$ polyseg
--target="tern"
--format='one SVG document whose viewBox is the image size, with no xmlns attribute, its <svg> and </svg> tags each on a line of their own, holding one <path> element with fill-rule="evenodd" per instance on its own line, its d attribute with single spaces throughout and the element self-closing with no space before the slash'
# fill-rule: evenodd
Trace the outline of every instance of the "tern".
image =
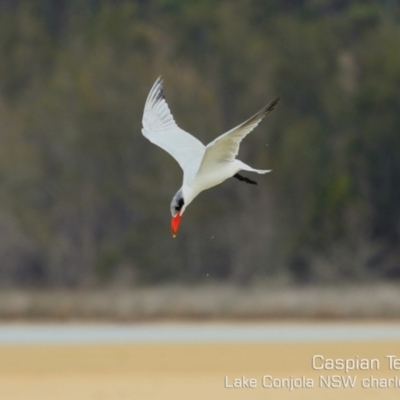
<svg viewBox="0 0 400 400">
<path fill-rule="evenodd" d="M 270 172 L 271 170 L 254 169 L 236 158 L 242 139 L 252 131 L 268 113 L 272 111 L 279 101 L 279 96 L 246 121 L 218 137 L 206 146 L 202 144 L 199 140 L 187 132 L 178 127 L 170 111 L 163 92 L 163 81 L 160 76 L 155 82 L 148 95 L 144 109 L 142 134 L 151 142 L 160 147 L 171 155 L 178 163 L 183 171 L 183 183 L 181 187 L 173 197 L 170 207 L 172 217 L 171 222 L 172 237 L 176 237 L 182 215 L 187 207 L 200 192 L 215 186 L 232 177 L 248 183 L 255 184 L 257 183 L 239 174 L 241 170 L 263 174 Z"/>
</svg>

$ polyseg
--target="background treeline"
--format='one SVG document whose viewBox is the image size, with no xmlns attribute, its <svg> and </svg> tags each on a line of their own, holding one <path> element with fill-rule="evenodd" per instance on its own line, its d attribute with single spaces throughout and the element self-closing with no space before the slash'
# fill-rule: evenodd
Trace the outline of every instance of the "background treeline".
<svg viewBox="0 0 400 400">
<path fill-rule="evenodd" d="M 232 281 L 242 283 L 264 280 L 286 283 L 357 281 L 400 279 L 400 0 L 219 0 L 139 0 L 135 1 L 75 0 L 0 1 L 0 285 L 85 286 L 104 284 L 125 285 L 171 281 L 192 282 Z M 185 213 L 178 239 L 172 240 L 169 229 L 169 203 L 181 183 L 181 171 L 173 159 L 141 136 L 142 107 L 151 86 L 158 75 L 164 76 L 167 100 L 179 125 L 206 142 L 245 119 L 279 94 L 283 100 L 243 144 L 240 157 L 255 167 L 274 169 L 272 174 L 258 177 L 257 188 L 232 179 L 200 196 Z"/>
</svg>

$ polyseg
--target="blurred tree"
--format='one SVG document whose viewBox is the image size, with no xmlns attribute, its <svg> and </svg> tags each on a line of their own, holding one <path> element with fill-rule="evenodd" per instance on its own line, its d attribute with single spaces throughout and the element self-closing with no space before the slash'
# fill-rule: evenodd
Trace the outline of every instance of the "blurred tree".
<svg viewBox="0 0 400 400">
<path fill-rule="evenodd" d="M 0 3 L 0 208 L 0 274 L 4 285 L 91 285 L 127 281 L 132 284 L 178 280 L 189 282 L 231 280 L 243 284 L 262 279 L 300 282 L 399 277 L 400 193 L 397 183 L 400 177 L 399 98 L 400 68 L 400 1 L 300 0 L 272 1 L 246 0 L 213 2 L 172 0 L 122 1 L 101 0 L 69 1 L 10 0 Z M 273 167 L 273 174 L 259 178 L 258 188 L 231 180 L 203 194 L 185 214 L 181 234 L 175 241 L 169 238 L 169 201 L 181 183 L 181 170 L 171 157 L 145 140 L 140 133 L 144 101 L 156 76 L 164 75 L 167 99 L 178 124 L 206 143 L 253 114 L 276 95 L 283 97 L 280 106 L 244 142 L 239 156 L 257 167 Z"/>
</svg>

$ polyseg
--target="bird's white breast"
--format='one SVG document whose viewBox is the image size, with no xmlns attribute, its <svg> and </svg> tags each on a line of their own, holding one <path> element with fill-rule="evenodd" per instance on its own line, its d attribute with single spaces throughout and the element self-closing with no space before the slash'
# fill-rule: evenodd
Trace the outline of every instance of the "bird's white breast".
<svg viewBox="0 0 400 400">
<path fill-rule="evenodd" d="M 218 164 L 213 166 L 213 169 L 203 171 L 201 174 L 196 175 L 193 181 L 188 185 L 186 189 L 188 197 L 191 197 L 191 201 L 193 199 L 201 192 L 217 185 L 230 178 L 235 174 L 241 169 L 241 165 L 239 161 L 235 160 L 231 162 L 222 162 Z"/>
</svg>

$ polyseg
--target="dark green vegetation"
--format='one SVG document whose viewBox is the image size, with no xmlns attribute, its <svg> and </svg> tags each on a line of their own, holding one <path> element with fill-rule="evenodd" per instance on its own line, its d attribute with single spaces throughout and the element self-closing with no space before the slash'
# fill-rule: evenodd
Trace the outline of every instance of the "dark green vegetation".
<svg viewBox="0 0 400 400">
<path fill-rule="evenodd" d="M 272 0 L 200 1 L 178 0 L 104 1 L 23 1 L 9 0 L 0 2 L 0 279 L 3 285 L 78 286 L 106 283 L 121 284 L 159 282 L 175 280 L 189 282 L 226 280 L 243 283 L 264 279 L 286 282 L 334 282 L 400 278 L 400 2 L 396 0 L 379 1 L 349 0 Z M 157 75 L 164 75 L 166 95 L 178 124 L 206 143 L 245 119 L 280 94 L 282 102 L 243 143 L 240 158 L 257 168 L 273 168 L 272 174 L 256 177 L 258 187 L 232 179 L 200 196 L 185 213 L 177 240 L 171 239 L 169 205 L 172 197 L 181 184 L 181 170 L 171 157 L 141 137 L 141 116 L 147 94 Z"/>
</svg>

